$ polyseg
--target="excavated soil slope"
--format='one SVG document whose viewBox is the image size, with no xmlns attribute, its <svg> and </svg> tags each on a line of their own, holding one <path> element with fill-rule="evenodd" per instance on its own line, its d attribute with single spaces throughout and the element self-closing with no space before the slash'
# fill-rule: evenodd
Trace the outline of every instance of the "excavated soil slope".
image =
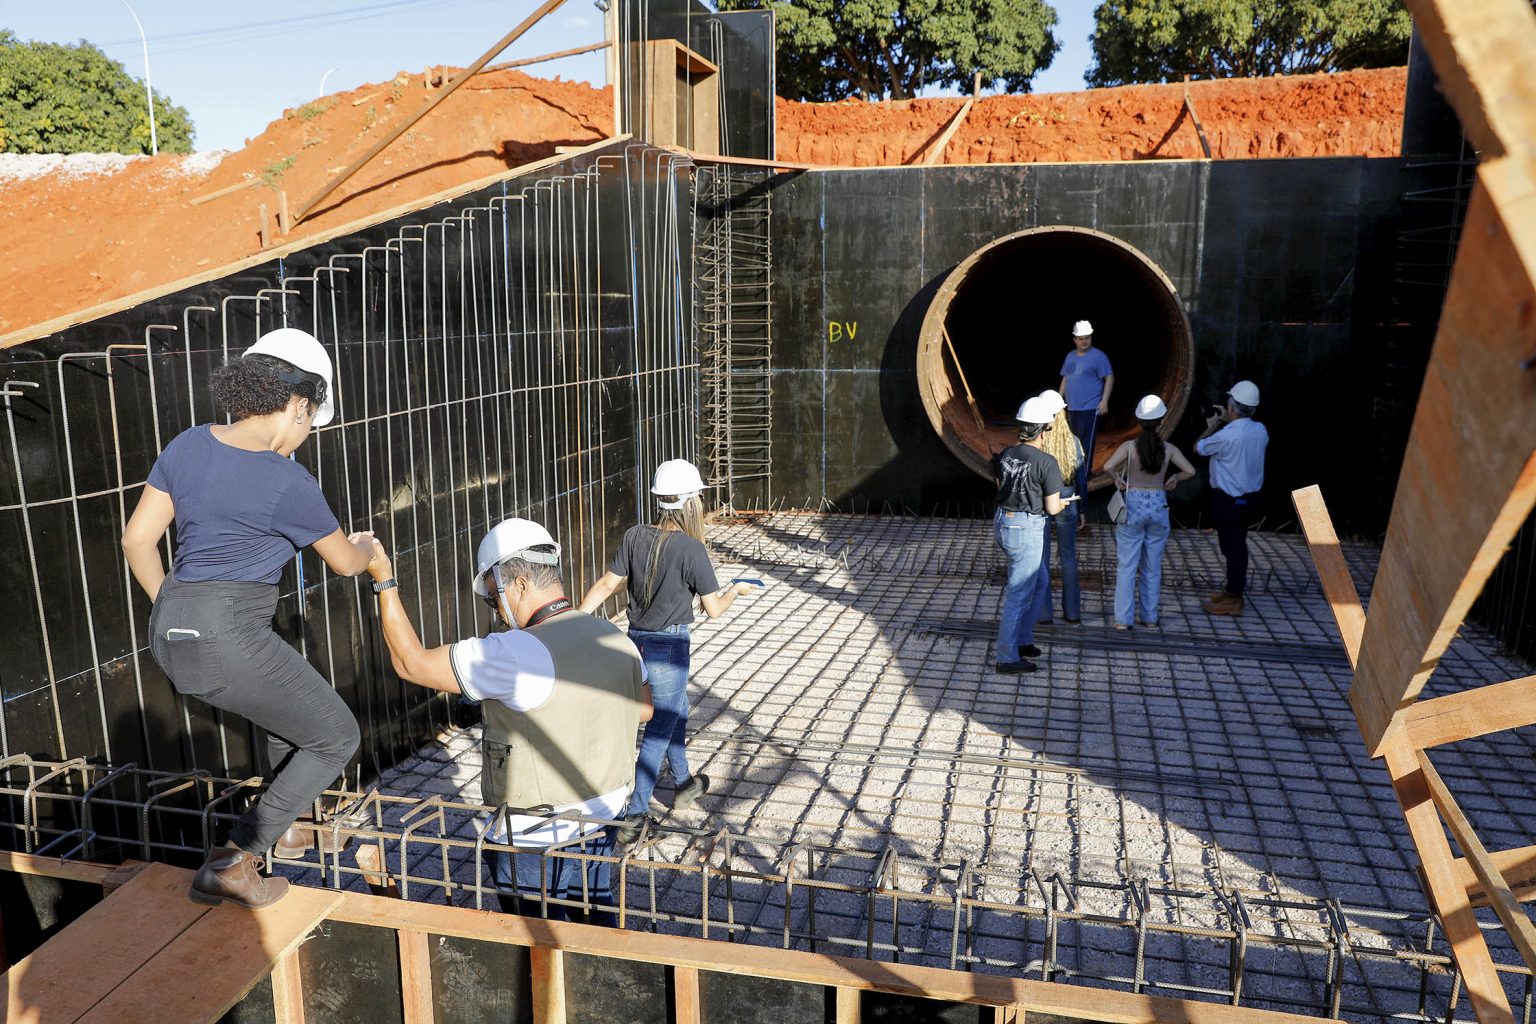
<svg viewBox="0 0 1536 1024">
<path fill-rule="evenodd" d="M 0 159 L 0 336 L 219 267 L 257 253 L 260 204 L 275 218 L 280 188 L 295 207 L 427 99 L 429 87 L 423 75 L 401 75 L 391 81 L 332 96 L 290 111 L 210 170 L 207 156 L 68 161 L 51 173 L 22 173 Z M 555 153 L 557 147 L 589 144 L 612 133 L 611 91 L 504 70 L 479 77 L 448 99 L 335 194 L 289 237 L 302 238 Z M 1302 77 L 1195 83 L 1190 92 L 1216 157 L 1230 158 L 1335 155 L 1390 156 L 1398 152 L 1405 82 L 1404 68 Z M 1200 156 L 1198 139 L 1183 109 L 1183 86 L 1144 86 L 1070 93 L 987 98 L 978 102 L 944 152 L 944 162 L 1092 161 Z M 840 165 L 917 163 L 962 103 L 945 99 L 882 103 L 807 104 L 778 101 L 778 157 L 787 161 Z M 195 207 L 189 201 L 249 179 L 259 184 Z"/>
<path fill-rule="evenodd" d="M 1190 83 L 1191 99 L 1215 158 L 1301 157 L 1350 155 L 1391 156 L 1399 152 L 1406 80 L 1404 67 L 1319 75 Z M 978 100 L 945 148 L 940 163 L 1072 162 L 1202 157 L 1196 126 L 1184 111 L 1184 85 L 1148 85 L 1055 94 L 989 97 Z M 779 100 L 777 106 L 777 158 L 794 162 L 863 166 L 920 163 L 964 102 L 955 98 L 876 103 L 799 103 Z"/>
</svg>

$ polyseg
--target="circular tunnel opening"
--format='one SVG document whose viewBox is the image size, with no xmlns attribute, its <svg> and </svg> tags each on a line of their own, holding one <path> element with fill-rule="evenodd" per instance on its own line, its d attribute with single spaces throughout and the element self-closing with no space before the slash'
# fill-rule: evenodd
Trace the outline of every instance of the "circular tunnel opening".
<svg viewBox="0 0 1536 1024">
<path fill-rule="evenodd" d="M 1089 228 L 1050 226 L 1026 230 L 994 240 L 959 263 L 942 284 L 924 318 L 917 353 L 918 386 L 930 423 L 953 453 L 976 472 L 991 479 L 991 454 L 1017 441 L 1016 410 L 1025 397 L 1060 386 L 1062 362 L 1073 347 L 1072 326 L 1078 319 L 1092 322 L 1095 344 L 1110 358 L 1115 378 L 1108 411 L 1099 423 L 1090 489 L 1110 484 L 1101 467 L 1111 453 L 1136 432 L 1135 405 L 1146 394 L 1159 394 L 1169 407 L 1161 432 L 1166 437 L 1179 421 L 1189 397 L 1193 365 L 1193 348 L 1189 323 L 1172 282 L 1147 256 L 1118 238 Z"/>
</svg>

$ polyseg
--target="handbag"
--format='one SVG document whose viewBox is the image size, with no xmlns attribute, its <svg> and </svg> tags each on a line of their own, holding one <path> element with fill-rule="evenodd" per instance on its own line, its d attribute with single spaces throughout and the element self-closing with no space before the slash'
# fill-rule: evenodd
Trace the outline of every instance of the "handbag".
<svg viewBox="0 0 1536 1024">
<path fill-rule="evenodd" d="M 1127 517 L 1127 508 L 1121 487 L 1117 486 L 1107 505 L 1107 511 L 1111 523 L 1117 525 L 1123 524 Z M 1119 482 L 1123 483 L 1128 480 L 1129 456 L 1126 464 L 1127 474 L 1116 478 Z"/>
</svg>

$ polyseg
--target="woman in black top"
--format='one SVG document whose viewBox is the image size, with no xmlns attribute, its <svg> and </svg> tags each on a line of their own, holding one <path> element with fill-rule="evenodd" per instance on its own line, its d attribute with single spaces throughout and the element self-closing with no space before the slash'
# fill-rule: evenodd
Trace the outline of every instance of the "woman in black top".
<svg viewBox="0 0 1536 1024">
<path fill-rule="evenodd" d="M 628 581 L 628 634 L 643 655 L 655 711 L 646 726 L 637 761 L 635 784 L 617 840 L 623 845 L 634 841 L 642 827 L 665 753 L 676 788 L 674 806 L 687 808 L 708 791 L 709 781 L 706 775 L 690 773 L 686 758 L 685 737 L 688 713 L 687 682 L 690 663 L 690 625 L 694 619 L 693 600 L 697 596 L 710 618 L 723 614 L 740 594 L 748 592 L 753 585 L 741 582 L 721 592 L 704 541 L 703 507 L 700 495 L 704 486 L 696 468 L 685 460 L 671 460 L 658 467 L 651 490 L 658 498 L 660 512 L 656 525 L 630 527 L 604 576 L 588 592 L 579 609 L 590 614 Z"/>
<path fill-rule="evenodd" d="M 994 456 L 994 470 L 998 485 L 994 523 L 996 540 L 1008 559 L 1007 578 L 997 637 L 995 668 L 999 673 L 1014 674 L 1034 671 L 1037 667 L 1031 659 L 1042 653 L 1033 643 L 1036 603 L 1044 599 L 1039 591 L 1049 583 L 1043 563 L 1046 518 L 1057 514 L 1066 506 L 1059 496 L 1064 482 L 1058 461 L 1043 449 L 1044 438 L 1054 418 L 1054 408 L 1038 397 L 1027 400 L 1018 410 L 1019 444 L 1004 449 Z"/>
<path fill-rule="evenodd" d="M 331 362 L 320 342 L 302 331 L 286 328 L 266 334 L 242 356 L 215 372 L 210 389 L 236 422 L 195 426 L 174 438 L 157 460 L 121 540 L 131 571 L 153 602 L 150 623 L 150 652 L 179 693 L 241 716 L 268 731 L 270 763 L 277 773 L 265 793 L 236 823 L 225 846 L 215 850 L 194 877 L 190 897 L 206 904 L 229 900 L 251 908 L 266 907 L 287 892 L 287 879 L 261 876 L 262 856 L 341 773 L 360 742 L 356 720 L 328 682 L 272 629 L 281 571 L 300 549 L 311 545 L 333 571 L 351 577 L 364 571 L 372 555 L 372 533 L 343 534 L 310 472 L 289 458 L 315 428 L 332 419 Z M 177 551 L 168 577 L 158 547 L 173 520 L 177 527 Z"/>
</svg>

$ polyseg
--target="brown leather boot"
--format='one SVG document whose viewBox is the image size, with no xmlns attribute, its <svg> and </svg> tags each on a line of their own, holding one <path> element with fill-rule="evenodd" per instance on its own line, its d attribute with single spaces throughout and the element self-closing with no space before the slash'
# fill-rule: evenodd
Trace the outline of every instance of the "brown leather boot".
<svg viewBox="0 0 1536 1024">
<path fill-rule="evenodd" d="M 250 909 L 260 909 L 271 905 L 283 897 L 289 889 L 288 879 L 279 877 L 263 877 L 259 872 L 262 865 L 262 859 L 237 848 L 223 847 L 215 850 L 195 875 L 189 893 L 190 898 L 199 903 L 216 905 L 225 899 Z"/>
<path fill-rule="evenodd" d="M 1242 597 L 1224 593 L 1221 597 L 1203 602 L 1202 607 L 1208 614 L 1217 615 L 1238 616 L 1244 611 L 1244 601 Z"/>
<path fill-rule="evenodd" d="M 307 828 L 302 828 L 295 824 L 282 834 L 274 845 L 273 852 L 276 856 L 286 859 L 299 859 L 314 845 L 314 837 L 312 831 Z"/>
</svg>

